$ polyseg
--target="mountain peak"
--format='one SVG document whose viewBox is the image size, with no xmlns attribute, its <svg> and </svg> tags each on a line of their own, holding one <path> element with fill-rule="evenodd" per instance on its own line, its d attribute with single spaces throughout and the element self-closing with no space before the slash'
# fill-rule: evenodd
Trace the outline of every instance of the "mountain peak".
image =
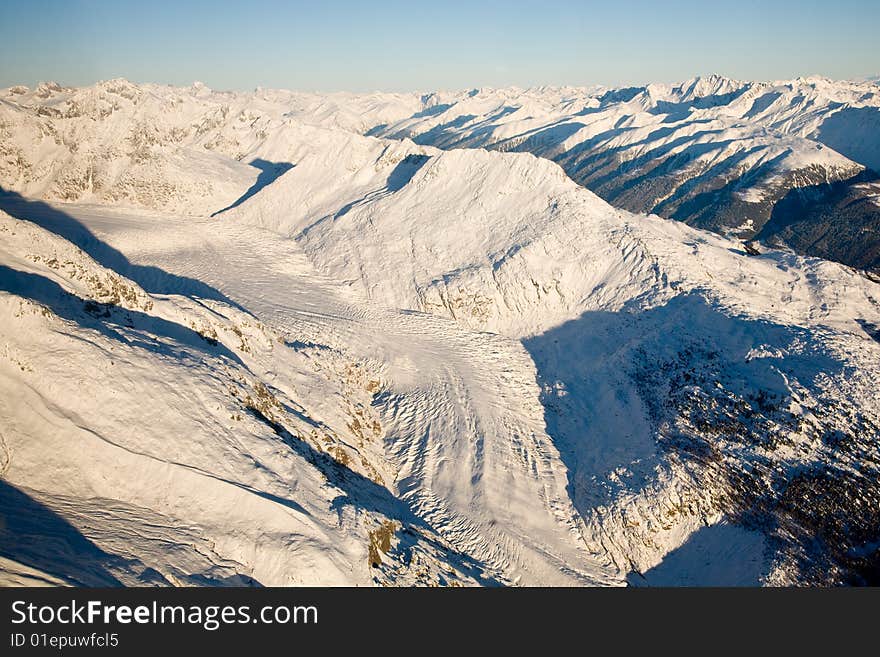
<svg viewBox="0 0 880 657">
<path fill-rule="evenodd" d="M 680 84 L 675 90 L 681 95 L 683 100 L 692 100 L 709 96 L 727 94 L 743 87 L 745 83 L 722 75 L 713 73 L 713 74 L 697 76 L 690 79 Z"/>
</svg>

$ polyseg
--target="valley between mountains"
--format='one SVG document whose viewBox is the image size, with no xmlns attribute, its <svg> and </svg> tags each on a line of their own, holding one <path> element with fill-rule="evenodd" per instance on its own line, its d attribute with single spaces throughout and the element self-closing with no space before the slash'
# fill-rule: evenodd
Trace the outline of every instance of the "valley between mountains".
<svg viewBox="0 0 880 657">
<path fill-rule="evenodd" d="M 312 94 L 266 90 L 246 94 L 111 81 L 76 90 L 51 84 L 0 90 L 0 583 L 59 585 L 828 585 L 877 583 L 880 572 L 880 288 L 877 276 L 877 134 L 880 88 L 869 82 L 739 83 L 715 77 L 641 89 L 476 90 L 453 94 Z"/>
</svg>

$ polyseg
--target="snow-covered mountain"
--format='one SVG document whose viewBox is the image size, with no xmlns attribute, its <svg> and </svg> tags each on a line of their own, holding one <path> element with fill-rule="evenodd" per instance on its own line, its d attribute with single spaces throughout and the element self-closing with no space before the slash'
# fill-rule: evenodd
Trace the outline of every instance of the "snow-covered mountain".
<svg viewBox="0 0 880 657">
<path fill-rule="evenodd" d="M 54 83 L 0 90 L 0 185 L 42 199 L 127 205 L 174 213 L 209 214 L 241 201 L 240 189 L 254 192 L 288 169 L 278 138 L 290 121 L 395 139 L 408 138 L 427 146 L 530 152 L 559 163 L 570 177 L 619 208 L 639 213 L 654 213 L 742 239 L 755 239 L 866 269 L 880 269 L 880 178 L 880 92 L 873 81 L 833 81 L 817 77 L 771 82 L 743 82 L 711 74 L 675 85 L 659 84 L 620 89 L 594 88 L 476 89 L 461 93 L 397 94 L 319 94 L 257 89 L 251 93 L 215 92 L 198 83 L 186 89 L 113 80 L 82 89 L 65 89 Z"/>
<path fill-rule="evenodd" d="M 0 183 L 5 189 L 48 200 L 85 202 L 146 208 L 180 214 L 204 215 L 227 207 L 252 185 L 256 189 L 284 171 L 285 163 L 272 161 L 272 145 L 279 141 L 269 137 L 286 124 L 286 115 L 306 116 L 312 121 L 360 132 L 381 121 L 400 119 L 416 111 L 420 104 L 418 97 L 390 94 L 362 95 L 345 94 L 323 95 L 257 89 L 249 94 L 214 92 L 198 82 L 188 89 L 156 85 L 137 85 L 119 78 L 84 88 L 64 88 L 55 83 L 44 83 L 33 89 L 19 86 L 0 91 Z"/>
<path fill-rule="evenodd" d="M 29 163 L 4 177 L 0 219 L 0 310 L 3 314 L 0 413 L 0 569 L 5 583 L 312 584 L 815 584 L 876 582 L 880 528 L 880 282 L 844 265 L 754 246 L 672 221 L 617 209 L 573 180 L 548 157 L 480 149 L 445 150 L 407 140 L 362 136 L 370 125 L 441 116 L 444 98 L 427 95 L 324 96 L 261 91 L 239 95 L 117 83 L 137 102 L 106 88 L 4 92 L 3 148 Z M 98 186 L 77 188 L 76 203 L 50 203 L 20 196 L 58 197 L 64 174 L 99 143 L 108 148 Z M 41 116 L 42 93 L 66 108 L 74 97 L 119 105 L 103 118 Z M 188 130 L 179 140 L 147 142 L 143 167 L 129 151 L 141 111 L 153 135 Z M 122 179 L 148 186 L 165 176 L 174 189 L 164 194 L 127 196 L 124 210 L 112 201 Z M 723 80 L 708 80 L 674 90 L 682 99 L 732 93 Z M 50 125 L 67 138 L 33 137 Z M 568 90 L 527 91 L 544 100 Z M 853 163 L 827 148 L 829 161 Z M 206 114 L 217 122 L 198 134 Z"/>
<path fill-rule="evenodd" d="M 351 294 L 349 288 L 317 273 L 293 243 L 248 226 L 66 209 L 20 201 L 5 204 L 19 219 L 3 215 L 3 262 L 0 277 L 4 302 L 3 408 L 4 556 L 75 582 L 239 583 L 254 580 L 263 584 L 468 583 L 612 583 L 621 576 L 585 546 L 582 526 L 566 496 L 564 469 L 543 427 L 533 366 L 521 344 L 498 337 L 465 331 L 452 322 L 375 306 Z M 91 547 L 82 565 L 72 552 L 84 541 Z"/>
<path fill-rule="evenodd" d="M 446 316 L 464 326 L 521 340 L 536 364 L 547 430 L 567 467 L 571 500 L 616 565 L 640 573 L 650 569 L 678 541 L 708 519 L 747 518 L 741 525 L 762 529 L 777 558 L 767 581 L 824 581 L 852 577 L 859 557 L 833 557 L 818 565 L 810 547 L 818 532 L 814 495 L 821 494 L 848 534 L 854 530 L 866 539 L 879 527 L 846 511 L 850 496 L 861 497 L 872 510 L 880 499 L 875 485 L 846 473 L 861 471 L 863 455 L 878 448 L 877 283 L 841 265 L 774 252 L 750 256 L 735 242 L 654 217 L 636 216 L 617 210 L 567 178 L 558 166 L 530 155 L 470 150 L 438 151 L 409 143 L 389 144 L 305 127 L 296 167 L 253 200 L 230 212 L 227 221 L 260 225 L 292 237 L 321 271 L 346 282 L 380 304 Z M 344 166 L 326 153 L 349 153 Z M 807 482 L 799 494 L 790 485 L 801 477 Z"/>
<path fill-rule="evenodd" d="M 570 177 L 620 208 L 642 213 L 654 213 L 718 232 L 790 246 L 799 252 L 829 258 L 863 268 L 880 268 L 880 178 L 880 90 L 870 82 L 839 82 L 816 77 L 776 82 L 744 82 L 713 75 L 674 85 L 654 84 L 623 89 L 494 89 L 436 95 L 430 108 L 396 123 L 377 126 L 368 134 L 404 138 L 443 148 L 479 148 L 529 152 L 558 162 Z M 846 217 L 835 221 L 841 195 L 846 195 Z M 802 210 L 805 197 L 810 209 Z"/>
</svg>

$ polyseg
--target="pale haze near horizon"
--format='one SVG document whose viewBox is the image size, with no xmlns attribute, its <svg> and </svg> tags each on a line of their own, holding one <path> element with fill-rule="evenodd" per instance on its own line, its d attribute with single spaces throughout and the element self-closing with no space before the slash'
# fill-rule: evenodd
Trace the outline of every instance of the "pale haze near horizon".
<svg viewBox="0 0 880 657">
<path fill-rule="evenodd" d="M 620 85 L 678 81 L 711 72 L 742 79 L 776 80 L 816 74 L 841 79 L 880 74 L 880 51 L 875 30 L 880 23 L 880 2 L 864 0 L 830 2 L 757 2 L 750 0 L 713 5 L 694 1 L 548 2 L 332 2 L 321 5 L 299 2 L 158 2 L 154 3 L 37 0 L 0 3 L 0 87 L 50 80 L 77 86 L 121 76 L 133 81 L 186 85 L 198 80 L 216 89 L 248 90 L 257 86 L 322 91 L 403 91 L 537 85 Z"/>
</svg>

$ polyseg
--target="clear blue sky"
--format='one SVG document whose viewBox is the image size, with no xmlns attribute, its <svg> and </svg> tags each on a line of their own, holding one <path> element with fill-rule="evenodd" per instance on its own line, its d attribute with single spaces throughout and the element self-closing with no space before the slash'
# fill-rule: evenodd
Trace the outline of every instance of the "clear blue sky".
<svg viewBox="0 0 880 657">
<path fill-rule="evenodd" d="M 748 79 L 780 79 L 815 73 L 841 79 L 880 73 L 880 0 L 828 0 L 816 1 L 696 0 L 519 1 L 314 1 L 61 0 L 0 0 L 0 86 L 49 80 L 76 86 L 114 77 L 181 85 L 199 79 L 215 89 L 251 89 L 256 86 L 312 90 L 419 90 L 542 84 L 622 84 L 682 80 L 694 75 L 713 72 Z"/>
</svg>

